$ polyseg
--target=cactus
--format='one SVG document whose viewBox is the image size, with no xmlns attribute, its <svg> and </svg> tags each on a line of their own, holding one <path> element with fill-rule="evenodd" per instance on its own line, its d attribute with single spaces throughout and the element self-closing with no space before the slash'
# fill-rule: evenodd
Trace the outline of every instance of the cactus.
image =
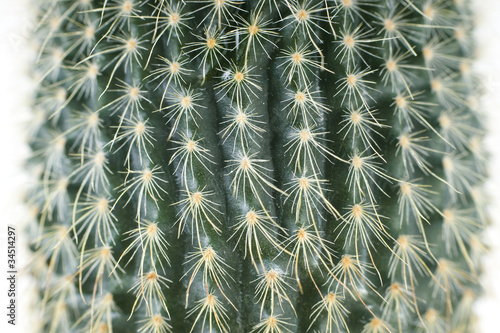
<svg viewBox="0 0 500 333">
<path fill-rule="evenodd" d="M 483 127 L 477 100 L 481 90 L 471 67 L 474 55 L 471 8 L 468 0 L 77 0 L 40 1 L 39 22 L 35 35 L 39 52 L 34 72 L 39 84 L 29 138 L 34 153 L 27 166 L 40 178 L 28 196 L 35 215 L 28 233 L 32 240 L 33 257 L 28 269 L 39 281 L 41 315 L 36 330 L 47 332 L 233 332 L 277 333 L 292 332 L 473 332 L 474 326 L 473 304 L 479 293 L 480 256 L 486 249 L 481 237 L 488 220 L 482 186 L 485 176 L 485 154 L 482 148 Z"/>
</svg>

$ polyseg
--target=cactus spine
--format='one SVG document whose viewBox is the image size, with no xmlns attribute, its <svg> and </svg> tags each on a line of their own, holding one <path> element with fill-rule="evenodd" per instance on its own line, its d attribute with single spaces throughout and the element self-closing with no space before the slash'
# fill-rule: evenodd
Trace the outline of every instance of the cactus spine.
<svg viewBox="0 0 500 333">
<path fill-rule="evenodd" d="M 484 250 L 480 235 L 487 222 L 482 185 L 485 173 L 485 155 L 481 147 L 483 132 L 477 98 L 480 92 L 470 64 L 473 59 L 472 18 L 469 1 L 447 0 L 148 0 L 41 1 L 38 31 L 39 55 L 35 70 L 39 85 L 30 140 L 34 153 L 29 165 L 41 175 L 28 200 L 37 210 L 31 234 L 34 254 L 29 271 L 40 279 L 41 319 L 38 329 L 45 332 L 364 332 L 472 332 L 474 325 L 472 305 L 478 294 L 479 257 Z"/>
</svg>

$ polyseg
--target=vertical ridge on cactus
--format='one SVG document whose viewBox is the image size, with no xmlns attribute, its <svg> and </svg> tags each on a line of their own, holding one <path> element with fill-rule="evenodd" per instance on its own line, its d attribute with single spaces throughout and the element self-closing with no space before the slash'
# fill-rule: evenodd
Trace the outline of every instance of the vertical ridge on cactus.
<svg viewBox="0 0 500 333">
<path fill-rule="evenodd" d="M 474 60 L 473 15 L 469 1 L 433 0 L 185 0 L 53 0 L 40 2 L 39 23 L 35 34 L 40 54 L 33 71 L 39 82 L 35 105 L 45 116 L 31 132 L 30 143 L 34 152 L 27 165 L 40 175 L 27 200 L 38 211 L 28 232 L 33 241 L 30 273 L 39 279 L 43 332 L 244 332 L 267 333 L 302 332 L 473 332 L 474 328 L 473 302 L 481 291 L 478 279 L 481 269 L 478 259 L 485 247 L 480 238 L 488 221 L 483 192 L 486 157 L 481 145 L 483 127 L 476 101 L 482 90 L 469 66 Z"/>
</svg>

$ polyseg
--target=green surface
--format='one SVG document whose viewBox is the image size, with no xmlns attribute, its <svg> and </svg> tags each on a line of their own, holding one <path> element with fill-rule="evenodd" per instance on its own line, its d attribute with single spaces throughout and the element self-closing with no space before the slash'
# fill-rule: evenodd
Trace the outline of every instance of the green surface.
<svg viewBox="0 0 500 333">
<path fill-rule="evenodd" d="M 36 38 L 40 55 L 33 72 L 39 83 L 30 140 L 34 153 L 27 166 L 41 175 L 29 198 L 36 216 L 28 233 L 33 241 L 34 260 L 29 271 L 40 280 L 41 319 L 36 330 L 57 332 L 473 332 L 472 303 L 479 293 L 480 256 L 485 249 L 480 236 L 487 222 L 482 184 L 485 176 L 485 154 L 480 146 L 483 135 L 479 105 L 480 86 L 470 69 L 475 55 L 469 1 L 380 0 L 242 1 L 53 1 L 42 1 Z"/>
</svg>

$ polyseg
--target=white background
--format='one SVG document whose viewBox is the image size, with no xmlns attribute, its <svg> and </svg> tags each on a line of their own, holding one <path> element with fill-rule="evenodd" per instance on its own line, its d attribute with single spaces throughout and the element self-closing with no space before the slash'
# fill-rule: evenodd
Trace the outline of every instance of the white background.
<svg viewBox="0 0 500 333">
<path fill-rule="evenodd" d="M 28 182 L 29 176 L 23 172 L 23 161 L 29 153 L 29 149 L 24 142 L 24 129 L 29 121 L 30 115 L 29 103 L 31 97 L 30 93 L 34 87 L 28 75 L 28 67 L 34 56 L 29 44 L 27 44 L 27 38 L 34 23 L 33 14 L 33 4 L 37 1 L 25 0 L 0 0 L 0 257 L 0 331 L 10 333 L 31 333 L 34 320 L 29 315 L 27 303 L 24 297 L 34 293 L 28 288 L 33 285 L 26 276 L 18 276 L 17 324 L 15 328 L 7 324 L 7 293 L 8 287 L 6 278 L 7 264 L 7 256 L 6 233 L 8 224 L 20 225 L 26 218 L 26 211 L 21 202 L 23 190 Z M 23 240 L 18 229 L 18 271 L 26 256 L 22 253 Z"/>
<path fill-rule="evenodd" d="M 5 274 L 6 270 L 6 236 L 7 224 L 19 225 L 26 219 L 27 213 L 21 202 L 23 191 L 29 181 L 29 175 L 23 173 L 22 164 L 29 152 L 24 140 L 24 130 L 30 119 L 29 103 L 34 85 L 28 76 L 28 64 L 33 61 L 34 53 L 26 39 L 34 23 L 33 14 L 33 4 L 37 1 L 23 0 L 0 0 L 0 332 L 9 332 L 30 333 L 36 319 L 29 315 L 29 306 L 32 283 L 27 276 L 18 276 L 18 294 L 22 295 L 17 299 L 18 315 L 16 328 L 6 324 L 7 284 Z M 492 250 L 485 260 L 487 273 L 482 277 L 486 293 L 476 307 L 476 311 L 479 317 L 479 333 L 493 333 L 500 332 L 498 321 L 500 314 L 500 221 L 500 145 L 500 0 L 474 0 L 477 17 L 476 39 L 479 44 L 479 61 L 475 68 L 482 76 L 486 85 L 486 93 L 483 99 L 483 108 L 490 133 L 486 142 L 487 148 L 491 154 L 490 180 L 487 186 L 491 200 L 490 214 L 493 219 L 493 226 L 486 232 Z M 20 266 L 24 258 L 23 253 L 24 241 L 18 229 L 18 247 Z"/>
</svg>

